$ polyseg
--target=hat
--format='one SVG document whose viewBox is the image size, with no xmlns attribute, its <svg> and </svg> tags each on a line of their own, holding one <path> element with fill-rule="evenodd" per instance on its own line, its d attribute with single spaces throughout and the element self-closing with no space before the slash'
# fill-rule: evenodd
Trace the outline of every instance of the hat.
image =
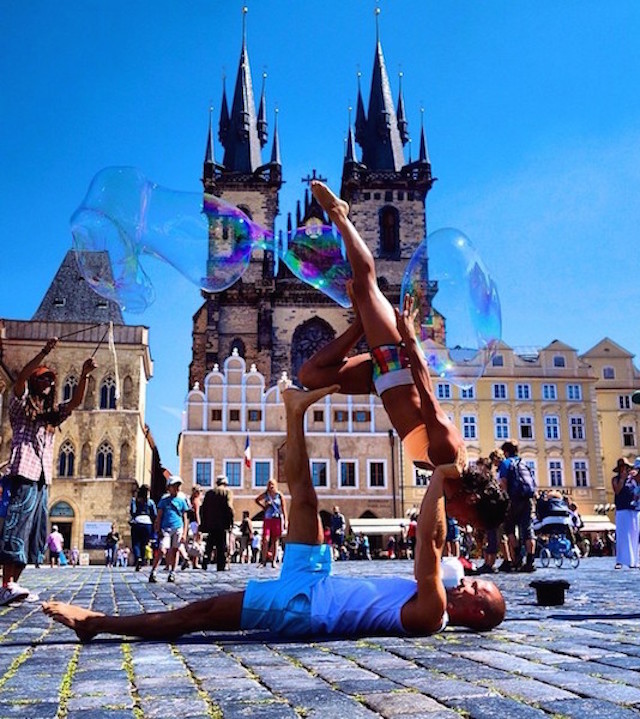
<svg viewBox="0 0 640 719">
<path fill-rule="evenodd" d="M 52 531 L 58 531 L 58 525 L 54 524 L 52 527 Z"/>
<path fill-rule="evenodd" d="M 167 487 L 173 486 L 176 485 L 180 485 L 184 482 L 183 481 L 181 477 L 176 475 L 170 475 L 167 481 Z"/>
<path fill-rule="evenodd" d="M 55 378 L 55 373 L 49 368 L 45 366 L 39 366 L 31 373 L 30 377 L 35 379 L 49 375 Z"/>
<path fill-rule="evenodd" d="M 617 461 L 616 467 L 612 470 L 614 473 L 619 472 L 622 467 L 625 466 L 629 468 L 633 467 L 632 466 L 630 462 L 625 458 L 621 457 Z"/>
<path fill-rule="evenodd" d="M 224 475 L 218 475 L 216 479 L 216 485 L 219 486 L 224 485 L 228 485 L 228 478 Z"/>
</svg>

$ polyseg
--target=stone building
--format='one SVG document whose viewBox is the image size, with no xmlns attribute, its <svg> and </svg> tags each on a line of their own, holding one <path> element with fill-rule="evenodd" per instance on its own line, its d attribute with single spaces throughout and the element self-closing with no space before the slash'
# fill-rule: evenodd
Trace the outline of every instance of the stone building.
<svg viewBox="0 0 640 719">
<path fill-rule="evenodd" d="M 21 368 L 37 354 L 49 338 L 56 336 L 61 340 L 45 362 L 56 372 L 58 401 L 68 399 L 77 383 L 84 360 L 93 354 L 98 365 L 88 382 L 84 402 L 56 433 L 54 447 L 54 478 L 49 499 L 50 521 L 57 523 L 65 539 L 65 546 L 87 551 L 93 561 L 104 560 L 104 553 L 97 540 L 112 521 L 117 525 L 122 537 L 128 543 L 129 500 L 140 484 L 150 485 L 159 467 L 158 453 L 145 421 L 146 388 L 153 371 L 148 342 L 148 327 L 124 325 L 119 306 L 96 295 L 82 279 L 77 269 L 73 252 L 68 252 L 32 320 L 2 319 L 1 343 L 2 411 L 0 430 L 0 459 L 6 463 L 9 454 L 11 431 L 7 416 L 11 387 Z M 106 272 L 105 257 L 97 256 L 94 261 L 101 264 L 99 272 Z M 113 348 L 108 347 L 110 321 L 112 325 Z"/>
</svg>

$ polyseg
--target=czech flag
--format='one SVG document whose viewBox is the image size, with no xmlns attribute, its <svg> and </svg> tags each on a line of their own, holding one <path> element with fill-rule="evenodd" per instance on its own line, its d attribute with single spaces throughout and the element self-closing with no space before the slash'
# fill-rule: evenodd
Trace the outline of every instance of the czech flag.
<svg viewBox="0 0 640 719">
<path fill-rule="evenodd" d="M 249 435 L 247 435 L 244 453 L 244 463 L 246 468 L 251 468 L 251 455 L 250 440 Z"/>
</svg>

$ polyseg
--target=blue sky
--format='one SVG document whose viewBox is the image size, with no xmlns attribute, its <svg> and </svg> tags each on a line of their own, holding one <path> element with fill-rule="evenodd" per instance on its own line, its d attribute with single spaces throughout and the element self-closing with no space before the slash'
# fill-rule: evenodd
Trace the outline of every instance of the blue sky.
<svg viewBox="0 0 640 719">
<path fill-rule="evenodd" d="M 635 0 L 520 0 L 466 0 L 380 0 L 380 35 L 395 97 L 400 69 L 415 157 L 422 106 L 433 172 L 438 179 L 428 198 L 428 230 L 456 226 L 471 238 L 497 281 L 502 303 L 504 340 L 512 346 L 544 345 L 558 338 L 583 353 L 607 335 L 636 355 L 640 352 L 640 201 L 640 4 Z M 67 0 L 63 3 L 5 0 L 0 5 L 0 235 L 3 249 L 0 270 L 0 317 L 30 319 L 71 242 L 69 220 L 97 171 L 111 165 L 135 165 L 158 184 L 177 190 L 199 192 L 210 102 L 218 116 L 223 72 L 231 96 L 241 44 L 242 2 L 205 0 Z M 277 104 L 285 185 L 281 197 L 282 222 L 304 191 L 299 179 L 315 168 L 339 187 L 349 105 L 356 102 L 356 71 L 362 71 L 363 93 L 368 96 L 375 41 L 374 1 L 338 0 L 310 3 L 297 0 L 250 1 L 247 26 L 250 61 L 257 95 L 263 70 L 267 72 L 267 100 L 271 132 Z M 172 272 L 157 275 L 158 300 L 145 314 L 126 314 L 127 323 L 149 325 L 155 375 L 149 387 L 147 418 L 166 464 L 176 470 L 175 449 L 191 354 L 191 317 L 202 301 L 197 290 Z"/>
</svg>

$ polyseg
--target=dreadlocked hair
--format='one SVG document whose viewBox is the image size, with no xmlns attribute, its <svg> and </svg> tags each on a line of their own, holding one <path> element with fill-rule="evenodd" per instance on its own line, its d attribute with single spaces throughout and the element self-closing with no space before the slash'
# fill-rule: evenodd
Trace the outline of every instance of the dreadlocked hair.
<svg viewBox="0 0 640 719">
<path fill-rule="evenodd" d="M 479 518 L 484 528 L 489 529 L 497 528 L 503 522 L 509 503 L 508 495 L 501 488 L 497 481 L 492 475 L 488 467 L 475 464 L 470 464 L 464 471 L 461 476 L 462 485 L 465 491 L 470 494 L 477 494 L 479 498 L 475 506 Z"/>
</svg>

